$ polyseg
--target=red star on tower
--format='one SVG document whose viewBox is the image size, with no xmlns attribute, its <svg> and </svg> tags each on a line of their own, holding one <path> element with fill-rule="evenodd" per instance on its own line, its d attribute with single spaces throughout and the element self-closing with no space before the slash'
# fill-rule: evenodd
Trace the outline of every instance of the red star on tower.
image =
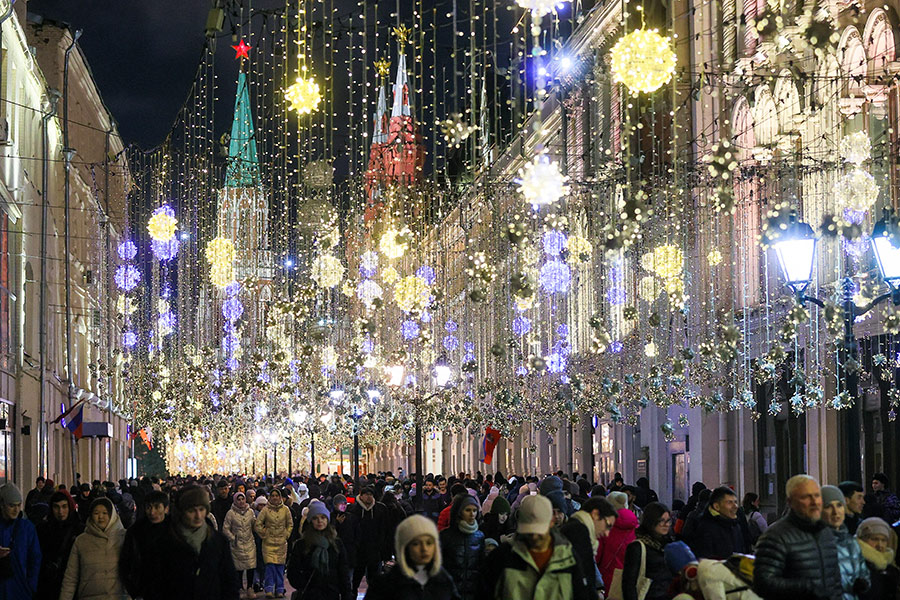
<svg viewBox="0 0 900 600">
<path fill-rule="evenodd" d="M 252 47 L 243 40 L 240 40 L 239 45 L 235 46 L 231 46 L 236 52 L 235 59 L 244 58 L 249 59 L 248 52 L 250 49 Z"/>
</svg>

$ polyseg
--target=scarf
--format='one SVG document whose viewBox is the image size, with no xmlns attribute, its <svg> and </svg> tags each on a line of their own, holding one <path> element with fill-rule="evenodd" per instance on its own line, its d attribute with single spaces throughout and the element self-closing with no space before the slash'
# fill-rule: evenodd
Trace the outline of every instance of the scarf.
<svg viewBox="0 0 900 600">
<path fill-rule="evenodd" d="M 179 531 L 183 538 L 199 557 L 202 546 L 208 534 L 208 525 L 204 523 L 204 525 L 196 529 L 191 529 L 187 528 L 182 525 L 178 526 Z"/>
<path fill-rule="evenodd" d="M 426 585 L 429 579 L 429 575 L 427 570 L 425 566 L 419 565 L 416 568 L 415 574 L 413 575 L 413 579 L 423 587 Z"/>
<path fill-rule="evenodd" d="M 879 552 L 873 547 L 867 543 L 858 539 L 858 543 L 861 549 L 863 557 L 867 562 L 874 566 L 876 571 L 884 571 L 894 560 L 894 551 L 889 548 L 883 552 Z"/>
<path fill-rule="evenodd" d="M 328 550 L 330 545 L 328 539 L 321 535 L 317 535 L 308 541 L 312 549 L 310 555 L 310 561 L 313 568 L 319 573 L 326 576 L 329 574 L 330 562 L 329 554 Z"/>
<path fill-rule="evenodd" d="M 466 521 L 462 519 L 460 519 L 457 524 L 459 530 L 463 533 L 468 535 L 474 533 L 478 530 L 478 526 L 477 522 L 470 524 Z"/>
<path fill-rule="evenodd" d="M 666 543 L 666 540 L 662 540 L 650 535 L 642 534 L 637 534 L 636 539 L 641 542 L 642 542 L 647 546 L 656 550 L 662 552 Z"/>
<path fill-rule="evenodd" d="M 248 504 L 247 503 L 243 509 L 238 508 L 236 504 L 232 504 L 232 510 L 241 515 L 243 515 L 250 509 L 250 505 Z"/>
<path fill-rule="evenodd" d="M 592 555 L 596 556 L 599 546 L 599 541 L 596 534 L 595 525 L 592 517 L 587 512 L 579 510 L 572 514 L 572 519 L 576 520 L 583 524 L 588 529 L 589 537 L 591 541 L 592 551 Z"/>
</svg>

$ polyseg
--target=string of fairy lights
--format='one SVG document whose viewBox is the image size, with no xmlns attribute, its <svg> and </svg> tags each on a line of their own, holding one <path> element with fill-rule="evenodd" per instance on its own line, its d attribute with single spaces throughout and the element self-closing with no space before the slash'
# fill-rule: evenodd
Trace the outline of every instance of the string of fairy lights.
<svg viewBox="0 0 900 600">
<path fill-rule="evenodd" d="M 751 16 L 748 43 L 707 22 L 702 33 L 721 54 L 695 63 L 690 55 L 702 45 L 685 33 L 692 15 L 651 3 L 452 0 L 404 3 L 360 1 L 351 11 L 339 0 L 242 1 L 230 35 L 236 62 L 224 63 L 227 37 L 208 37 L 191 91 L 163 145 L 130 154 L 135 185 L 130 195 L 129 238 L 117 249 L 118 332 L 132 424 L 152 431 L 173 472 L 257 470 L 271 447 L 302 447 L 312 434 L 325 454 L 347 446 L 354 431 L 367 444 L 408 441 L 416 422 L 429 430 L 473 435 L 489 425 L 537 450 L 535 431 L 554 433 L 569 421 L 589 417 L 634 425 L 648 406 L 664 409 L 663 435 L 673 441 L 698 411 L 744 411 L 756 420 L 847 405 L 832 339 L 840 336 L 837 301 L 808 310 L 794 306 L 761 239 L 771 244 L 796 208 L 824 232 L 813 285 L 832 297 L 840 276 L 854 274 L 859 304 L 883 291 L 865 236 L 881 208 L 891 204 L 897 140 L 884 114 L 844 114 L 847 74 L 805 68 L 839 54 L 834 19 L 816 8 L 791 17 L 770 12 Z M 896 316 L 887 310 L 884 335 L 873 338 L 869 369 L 895 367 Z M 806 378 L 781 387 L 760 407 L 758 390 L 781 381 L 798 361 Z M 779 33 L 797 21 L 802 34 L 783 41 Z M 895 85 L 892 76 L 878 72 L 871 85 Z M 799 95 L 810 88 L 817 99 L 801 108 Z M 742 56 L 761 46 L 771 57 Z M 434 395 L 436 374 L 449 374 Z"/>
</svg>

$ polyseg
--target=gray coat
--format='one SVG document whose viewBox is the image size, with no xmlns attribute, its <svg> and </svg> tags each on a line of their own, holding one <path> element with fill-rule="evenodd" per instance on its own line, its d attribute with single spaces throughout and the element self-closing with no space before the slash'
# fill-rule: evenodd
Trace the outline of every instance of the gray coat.
<svg viewBox="0 0 900 600">
<path fill-rule="evenodd" d="M 226 514 L 222 530 L 229 543 L 236 571 L 255 569 L 257 563 L 256 546 L 253 530 L 256 519 L 254 511 L 248 506 L 243 514 L 239 513 L 233 505 Z"/>
</svg>

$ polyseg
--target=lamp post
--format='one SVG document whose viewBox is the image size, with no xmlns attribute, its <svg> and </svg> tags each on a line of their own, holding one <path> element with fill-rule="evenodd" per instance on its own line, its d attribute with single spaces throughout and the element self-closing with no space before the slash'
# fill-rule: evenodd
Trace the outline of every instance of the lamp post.
<svg viewBox="0 0 900 600">
<path fill-rule="evenodd" d="M 885 300 L 890 299 L 895 306 L 900 306 L 900 290 L 897 286 L 900 281 L 900 230 L 897 219 L 891 210 L 885 209 L 882 219 L 874 226 L 871 241 L 879 270 L 890 291 L 879 296 L 864 306 L 858 307 L 853 300 L 855 287 L 850 277 L 845 277 L 841 282 L 844 329 L 843 343 L 839 351 L 843 387 L 850 397 L 851 403 L 847 411 L 847 443 L 843 448 L 848 480 L 862 482 L 862 465 L 860 407 L 857 401 L 859 378 L 857 369 L 847 369 L 847 362 L 858 362 L 858 346 L 853 331 L 855 319 L 867 313 Z M 811 227 L 797 218 L 796 212 L 792 211 L 787 227 L 773 244 L 785 281 L 792 290 L 799 305 L 811 303 L 823 308 L 826 304 L 821 300 L 804 293 L 811 282 L 815 257 L 816 237 Z"/>
</svg>

